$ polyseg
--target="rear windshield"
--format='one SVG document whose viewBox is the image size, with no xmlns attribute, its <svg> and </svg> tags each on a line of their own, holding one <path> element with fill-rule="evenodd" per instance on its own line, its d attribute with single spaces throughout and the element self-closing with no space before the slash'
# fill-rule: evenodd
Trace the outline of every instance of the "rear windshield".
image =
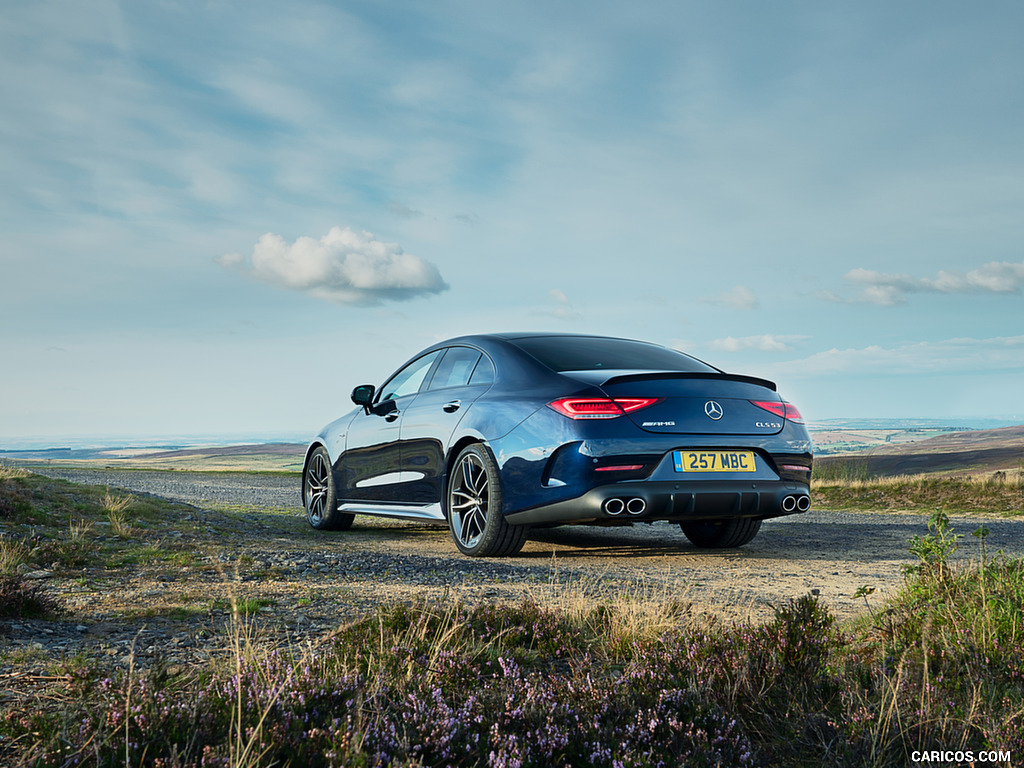
<svg viewBox="0 0 1024 768">
<path fill-rule="evenodd" d="M 681 352 L 649 343 L 628 340 L 596 337 L 536 337 L 510 340 L 514 344 L 554 371 L 565 371 L 615 369 L 662 370 L 692 372 L 718 372 L 714 368 Z"/>
</svg>

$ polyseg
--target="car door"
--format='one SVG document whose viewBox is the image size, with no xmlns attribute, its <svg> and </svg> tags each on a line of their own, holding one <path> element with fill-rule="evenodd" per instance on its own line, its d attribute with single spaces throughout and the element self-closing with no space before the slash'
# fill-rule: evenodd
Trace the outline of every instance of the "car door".
<svg viewBox="0 0 1024 768">
<path fill-rule="evenodd" d="M 401 467 L 400 431 L 406 407 L 415 400 L 417 393 L 441 356 L 443 350 L 436 350 L 412 361 L 389 378 L 376 394 L 373 404 L 366 412 L 357 413 L 349 426 L 345 451 L 335 464 L 336 476 L 340 477 L 339 501 L 367 501 L 384 502 L 400 500 L 403 496 L 402 487 L 406 480 Z"/>
<path fill-rule="evenodd" d="M 402 467 L 409 481 L 402 485 L 403 501 L 410 503 L 436 503 L 441 501 L 446 454 L 454 432 L 469 408 L 489 387 L 494 378 L 493 363 L 477 349 L 463 346 L 454 346 L 446 349 L 427 384 L 405 410 L 401 427 Z"/>
</svg>

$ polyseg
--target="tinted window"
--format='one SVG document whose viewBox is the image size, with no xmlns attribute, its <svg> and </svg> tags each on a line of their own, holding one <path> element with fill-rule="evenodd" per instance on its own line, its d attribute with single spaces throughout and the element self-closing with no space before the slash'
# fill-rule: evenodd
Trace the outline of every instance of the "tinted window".
<svg viewBox="0 0 1024 768">
<path fill-rule="evenodd" d="M 429 390 L 433 390 L 467 385 L 481 355 L 478 351 L 465 347 L 453 347 L 447 349 L 444 356 L 438 366 L 428 387 Z"/>
<path fill-rule="evenodd" d="M 397 373 L 382 387 L 378 400 L 382 401 L 400 397 L 418 392 L 423 381 L 431 366 L 441 353 L 439 350 L 419 358 L 406 366 Z"/>
<path fill-rule="evenodd" d="M 590 337 L 540 337 L 511 340 L 513 344 L 524 350 L 554 371 L 617 369 L 666 370 L 693 372 L 712 372 L 716 369 L 683 353 L 656 345 L 636 341 Z"/>
<path fill-rule="evenodd" d="M 493 383 L 495 374 L 493 364 L 486 355 L 482 355 L 481 358 L 473 372 L 470 381 L 470 385 L 489 385 Z"/>
</svg>

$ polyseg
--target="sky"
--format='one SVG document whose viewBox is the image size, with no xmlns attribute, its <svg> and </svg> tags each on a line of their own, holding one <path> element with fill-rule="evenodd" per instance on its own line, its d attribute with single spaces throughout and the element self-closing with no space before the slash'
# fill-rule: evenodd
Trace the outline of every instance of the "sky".
<svg viewBox="0 0 1024 768">
<path fill-rule="evenodd" d="M 0 18 L 0 446 L 89 438 L 185 436 L 308 436 L 350 409 L 353 386 L 382 379 L 427 344 L 471 332 L 546 330 L 636 337 L 677 348 L 729 371 L 769 377 L 810 421 L 844 418 L 1024 419 L 1024 50 L 1024 6 L 1016 2 L 515 2 L 228 2 L 8 0 Z"/>
</svg>

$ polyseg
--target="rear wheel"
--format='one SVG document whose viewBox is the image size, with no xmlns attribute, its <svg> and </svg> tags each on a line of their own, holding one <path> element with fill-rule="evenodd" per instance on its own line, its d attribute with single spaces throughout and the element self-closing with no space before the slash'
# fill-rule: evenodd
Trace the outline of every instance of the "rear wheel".
<svg viewBox="0 0 1024 768">
<path fill-rule="evenodd" d="M 702 548 L 729 548 L 742 546 L 750 542 L 757 534 L 761 526 L 762 521 L 748 518 L 740 518 L 722 521 L 711 521 L 681 522 L 680 527 L 687 538 L 695 545 Z"/>
<path fill-rule="evenodd" d="M 456 545 L 463 554 L 480 557 L 513 555 L 521 549 L 526 539 L 526 527 L 508 524 L 501 513 L 502 505 L 500 474 L 489 454 L 481 445 L 476 444 L 465 447 L 454 463 L 449 479 L 446 495 L 446 505 L 450 530 Z"/>
<path fill-rule="evenodd" d="M 351 527 L 354 515 L 339 512 L 337 508 L 337 496 L 329 456 L 325 448 L 318 446 L 310 456 L 303 478 L 303 501 L 306 511 L 307 520 L 313 528 L 321 530 L 346 530 Z"/>
</svg>

